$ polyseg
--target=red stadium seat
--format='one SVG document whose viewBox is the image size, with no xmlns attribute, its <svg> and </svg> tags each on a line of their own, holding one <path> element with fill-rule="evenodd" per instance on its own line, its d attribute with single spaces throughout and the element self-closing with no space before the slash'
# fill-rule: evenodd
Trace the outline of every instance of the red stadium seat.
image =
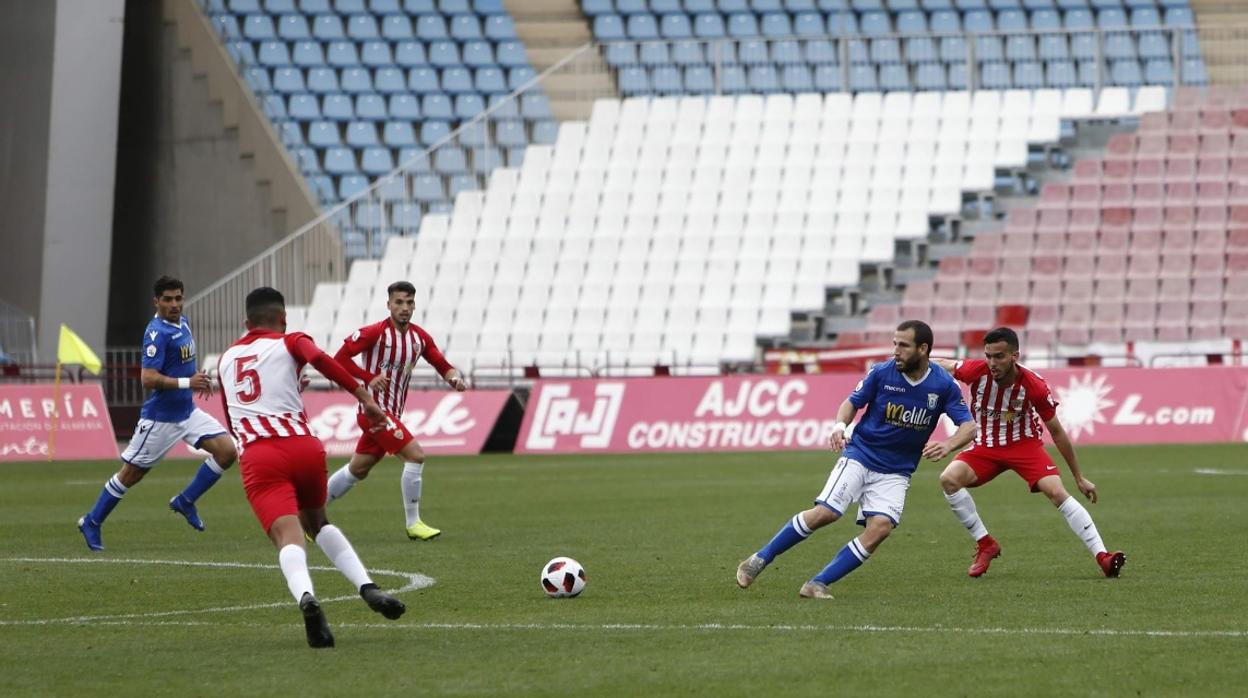
<svg viewBox="0 0 1248 698">
<path fill-rule="evenodd" d="M 1135 182 L 1146 181 L 1159 181 L 1165 178 L 1165 163 L 1163 158 L 1142 158 L 1135 161 L 1134 178 Z"/>
<path fill-rule="evenodd" d="M 1072 182 L 1079 183 L 1099 183 L 1102 178 L 1102 161 L 1095 159 L 1083 159 L 1075 162 L 1072 174 Z"/>
<path fill-rule="evenodd" d="M 1125 279 L 1127 267 L 1127 254 L 1123 251 L 1107 250 L 1103 247 L 1097 258 L 1096 275 L 1098 279 Z"/>
</svg>

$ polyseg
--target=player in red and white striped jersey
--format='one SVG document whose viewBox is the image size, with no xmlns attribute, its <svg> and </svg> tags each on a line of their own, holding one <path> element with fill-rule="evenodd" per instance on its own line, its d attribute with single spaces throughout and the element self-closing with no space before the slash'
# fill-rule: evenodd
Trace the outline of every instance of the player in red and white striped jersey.
<svg viewBox="0 0 1248 698">
<path fill-rule="evenodd" d="M 967 575 L 979 578 L 1002 549 L 985 527 L 967 488 L 985 484 L 1006 470 L 1012 470 L 1026 481 L 1032 492 L 1043 492 L 1065 517 L 1070 528 L 1086 545 L 1107 577 L 1117 577 L 1126 559 L 1121 551 L 1108 552 L 1089 513 L 1063 486 L 1059 470 L 1046 451 L 1042 442 L 1043 428 L 1048 429 L 1057 448 L 1070 469 L 1079 490 L 1094 504 L 1098 501 L 1097 487 L 1083 476 L 1071 442 L 1056 415 L 1057 405 L 1044 378 L 1018 363 L 1019 345 L 1017 334 L 1009 328 L 997 328 L 985 335 L 984 360 L 932 359 L 970 387 L 971 399 L 967 401 L 978 423 L 975 445 L 959 454 L 941 474 L 940 481 L 952 511 L 977 542 L 977 550 Z"/>
<path fill-rule="evenodd" d="M 241 472 L 247 498 L 265 531 L 277 547 L 280 566 L 289 588 L 304 615 L 308 644 L 313 647 L 333 647 L 334 639 L 313 589 L 307 566 L 304 534 L 314 539 L 336 567 L 353 583 L 370 608 L 388 618 L 397 619 L 406 611 L 403 603 L 378 589 L 342 531 L 328 522 L 324 508 L 326 497 L 326 463 L 323 445 L 311 432 L 300 393 L 303 386 L 300 375 L 307 363 L 357 397 L 371 430 L 386 426 L 386 416 L 368 391 L 303 333 L 285 334 L 286 316 L 283 296 L 275 289 L 264 287 L 253 290 L 246 298 L 247 333 L 221 355 L 218 368 L 222 399 L 231 432 L 242 445 Z"/>
<path fill-rule="evenodd" d="M 363 327 L 348 337 L 334 358 L 347 370 L 366 383 L 394 426 L 374 433 L 365 428 L 363 414 L 358 417 L 363 431 L 350 462 L 334 473 L 329 480 L 329 502 L 342 497 L 358 482 L 366 477 L 374 466 L 387 454 L 396 454 L 405 462 L 400 483 L 405 507 L 407 536 L 413 540 L 429 540 L 442 532 L 421 521 L 419 512 L 425 455 L 421 447 L 401 421 L 407 396 L 411 373 L 418 360 L 424 358 L 455 390 L 463 392 L 467 386 L 459 371 L 448 362 L 426 331 L 412 323 L 415 288 L 410 282 L 400 281 L 389 285 L 387 307 L 391 316 L 385 320 Z M 363 366 L 354 360 L 360 355 Z"/>
</svg>

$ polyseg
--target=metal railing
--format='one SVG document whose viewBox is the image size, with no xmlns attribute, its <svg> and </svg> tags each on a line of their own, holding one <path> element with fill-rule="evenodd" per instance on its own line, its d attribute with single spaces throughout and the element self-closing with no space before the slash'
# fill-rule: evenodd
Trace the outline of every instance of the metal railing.
<svg viewBox="0 0 1248 698">
<path fill-rule="evenodd" d="M 0 300 L 0 350 L 14 363 L 27 366 L 36 360 L 36 335 L 34 318 L 16 307 Z"/>
</svg>

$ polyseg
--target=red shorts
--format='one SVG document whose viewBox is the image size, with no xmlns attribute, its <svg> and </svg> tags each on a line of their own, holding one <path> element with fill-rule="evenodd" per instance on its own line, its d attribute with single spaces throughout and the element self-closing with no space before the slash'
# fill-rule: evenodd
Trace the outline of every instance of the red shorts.
<svg viewBox="0 0 1248 698">
<path fill-rule="evenodd" d="M 1061 474 L 1040 441 L 1032 440 L 1006 446 L 986 447 L 978 444 L 956 456 L 955 460 L 967 463 L 977 475 L 977 481 L 973 486 L 984 485 L 1006 470 L 1012 470 L 1026 481 L 1033 493 L 1037 491 L 1036 483 L 1044 477 Z"/>
<path fill-rule="evenodd" d="M 256 516 L 267 533 L 277 518 L 287 515 L 296 515 L 302 510 L 322 508 L 326 503 L 327 485 L 326 455 L 323 444 L 314 436 L 295 436 L 259 440 L 246 446 L 241 457 L 241 474 L 245 493 Z"/>
<path fill-rule="evenodd" d="M 415 438 L 400 420 L 390 412 L 385 412 L 389 422 L 387 428 L 371 433 L 372 423 L 362 413 L 357 415 L 357 424 L 363 432 L 355 449 L 355 453 L 370 455 L 380 460 L 387 454 L 396 454 Z"/>
</svg>

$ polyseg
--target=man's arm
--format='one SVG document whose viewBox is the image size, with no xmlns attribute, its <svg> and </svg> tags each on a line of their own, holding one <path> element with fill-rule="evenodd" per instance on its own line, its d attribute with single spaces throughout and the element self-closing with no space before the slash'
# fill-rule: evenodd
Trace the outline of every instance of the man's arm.
<svg viewBox="0 0 1248 698">
<path fill-rule="evenodd" d="M 952 373 L 955 369 L 958 362 L 954 359 L 931 357 L 929 360 L 949 372 Z"/>
<path fill-rule="evenodd" d="M 154 368 L 141 368 L 141 382 L 145 390 L 167 390 L 190 389 L 211 395 L 213 388 L 212 382 L 202 371 L 198 371 L 189 378 L 177 378 L 164 375 Z"/>
<path fill-rule="evenodd" d="M 924 449 L 923 455 L 930 460 L 936 461 L 944 458 L 950 453 L 959 450 L 973 441 L 976 431 L 976 423 L 972 420 L 961 423 L 955 432 L 946 440 L 928 443 Z"/>
<path fill-rule="evenodd" d="M 373 399 L 366 386 L 360 384 L 354 378 L 340 363 L 321 350 L 307 335 L 288 335 L 287 346 L 295 358 L 312 366 L 326 377 L 354 396 L 363 407 L 365 413 L 375 426 L 384 425 L 386 418 L 385 414 Z"/>
<path fill-rule="evenodd" d="M 355 378 L 363 382 L 371 389 L 384 390 L 388 381 L 387 377 L 372 374 L 354 361 L 354 357 L 372 346 L 377 341 L 377 336 L 368 336 L 362 331 L 358 331 L 344 342 L 333 358 L 339 365 Z"/>
<path fill-rule="evenodd" d="M 416 331 L 423 343 L 422 356 L 439 374 L 442 378 L 458 392 L 463 392 L 468 387 L 459 370 L 453 367 L 442 353 L 430 335 L 423 328 L 415 327 Z"/>
<path fill-rule="evenodd" d="M 1052 437 L 1056 447 L 1068 466 L 1079 490 L 1093 503 L 1097 502 L 1099 497 L 1095 484 L 1088 480 L 1083 476 L 1079 467 L 1073 445 L 1058 418 L 1055 416 L 1044 422 Z"/>
<path fill-rule="evenodd" d="M 829 445 L 834 452 L 838 452 L 844 449 L 846 442 L 844 435 L 849 423 L 852 423 L 858 409 L 851 401 L 847 399 L 839 406 L 837 414 L 837 420 L 832 429 L 829 439 Z"/>
</svg>

